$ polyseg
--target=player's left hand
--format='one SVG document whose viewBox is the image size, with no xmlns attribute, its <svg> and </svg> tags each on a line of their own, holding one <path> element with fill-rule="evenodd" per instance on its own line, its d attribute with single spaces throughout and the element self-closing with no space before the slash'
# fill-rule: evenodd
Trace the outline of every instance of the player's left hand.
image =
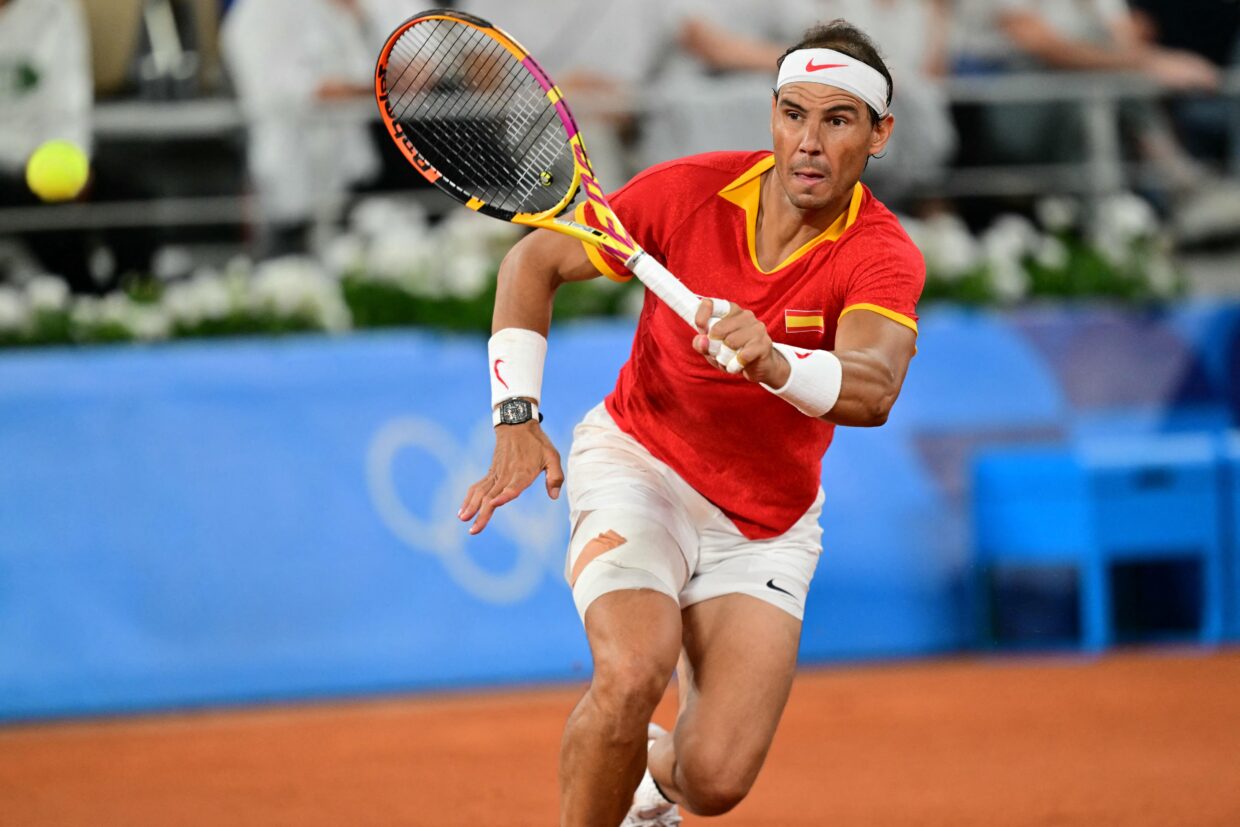
<svg viewBox="0 0 1240 827">
<path fill-rule="evenodd" d="M 712 301 L 704 298 L 694 318 L 699 334 L 694 337 L 693 346 L 714 367 L 727 372 L 728 366 L 720 364 L 710 353 L 711 340 L 721 341 L 735 352 L 735 359 L 739 361 L 740 371 L 749 381 L 779 388 L 786 383 L 790 369 L 783 355 L 773 348 L 773 344 L 765 325 L 751 312 L 733 303 L 728 314 L 709 327 L 712 311 Z"/>
</svg>

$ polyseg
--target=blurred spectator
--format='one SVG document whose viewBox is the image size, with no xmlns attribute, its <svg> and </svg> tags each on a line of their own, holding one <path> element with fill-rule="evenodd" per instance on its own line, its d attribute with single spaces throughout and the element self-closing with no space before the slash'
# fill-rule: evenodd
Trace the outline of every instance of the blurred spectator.
<svg viewBox="0 0 1240 827">
<path fill-rule="evenodd" d="M 249 125 L 248 164 L 267 224 L 266 253 L 277 253 L 303 249 L 306 229 L 316 210 L 345 195 L 351 187 L 376 179 L 382 164 L 371 125 L 354 114 L 324 105 L 355 99 L 361 102 L 372 94 L 375 57 L 387 35 L 405 15 L 393 0 L 235 0 L 222 25 L 222 53 Z"/>
<path fill-rule="evenodd" d="M 747 0 L 624 0 L 599 6 L 564 0 L 464 0 L 459 7 L 504 28 L 530 50 L 567 94 L 606 187 L 613 188 L 642 167 L 671 158 L 713 150 L 769 147 L 769 110 L 777 58 L 810 27 L 821 20 L 842 16 L 861 24 L 887 52 L 900 55 L 894 107 L 906 136 L 872 170 L 892 187 L 933 181 L 950 157 L 955 141 L 944 98 L 935 80 L 946 64 L 946 0 L 774 0 L 760 5 Z M 598 60 L 599 55 L 624 55 L 624 60 Z M 899 90 L 907 79 L 910 89 L 904 97 Z"/>
<path fill-rule="evenodd" d="M 1143 38 L 1166 48 L 1183 49 L 1197 54 L 1219 67 L 1234 67 L 1240 64 L 1240 3 L 1215 0 L 1131 0 Z M 1240 174 L 1240 103 L 1234 98 L 1222 99 L 1211 96 L 1186 96 L 1169 102 L 1177 129 L 1189 151 L 1196 156 L 1230 161 L 1232 174 Z"/>
<path fill-rule="evenodd" d="M 643 165 L 700 152 L 716 150 L 749 150 L 770 146 L 769 122 L 772 90 L 776 74 L 776 59 L 819 19 L 812 0 L 773 0 L 760 4 L 744 0 L 668 0 L 670 31 L 674 34 L 676 45 L 660 68 L 648 99 L 650 114 L 643 131 Z"/>
<path fill-rule="evenodd" d="M 44 142 L 55 139 L 71 141 L 90 154 L 92 141 L 90 119 L 93 96 L 89 43 L 81 7 L 76 0 L 0 0 L 0 139 L 0 206 L 34 206 L 38 201 L 25 184 L 25 169 L 28 158 Z M 45 270 L 62 276 L 78 291 L 93 289 L 84 234 L 43 231 L 22 233 L 21 238 Z"/>
<path fill-rule="evenodd" d="M 965 74 L 1013 70 L 1124 71 L 1143 74 L 1167 89 L 1180 93 L 1218 90 L 1220 70 L 1198 53 L 1158 46 L 1141 37 L 1141 28 L 1124 0 L 964 0 L 961 7 L 958 70 Z M 1135 157 L 1152 165 L 1157 173 L 1156 189 L 1149 192 L 1171 213 L 1180 240 L 1193 241 L 1240 229 L 1240 190 L 1216 186 L 1211 176 L 1181 146 L 1162 111 L 1146 101 L 1124 101 L 1120 108 L 1121 127 Z M 985 108 L 975 150 L 984 160 L 1003 162 L 1035 162 L 1080 160 L 1086 141 L 1079 103 L 1001 105 Z"/>
<path fill-rule="evenodd" d="M 961 0 L 959 18 L 960 34 L 958 70 L 964 73 L 999 70 L 1052 68 L 1067 70 L 1130 71 L 1144 73 L 1170 89 L 1216 89 L 1219 80 L 1216 68 L 1200 56 L 1187 51 L 1160 47 L 1141 38 L 1138 25 L 1125 0 Z"/>
<path fill-rule="evenodd" d="M 617 188 L 645 164 L 633 156 L 637 122 L 632 113 L 643 103 L 651 77 L 672 46 L 676 0 L 618 0 L 604 4 L 580 2 L 576 0 L 461 0 L 457 7 L 487 20 L 517 38 L 562 89 L 585 138 L 598 175 L 607 190 Z"/>
<path fill-rule="evenodd" d="M 134 76 L 138 93 L 142 97 L 155 100 L 188 98 L 198 94 L 201 84 L 200 70 L 203 62 L 195 8 L 189 0 L 144 0 L 139 44 L 135 57 Z"/>
<path fill-rule="evenodd" d="M 962 0 L 956 70 L 962 74 L 1051 69 L 1069 71 L 1127 71 L 1144 73 L 1170 90 L 1215 90 L 1219 83 L 1219 70 L 1202 57 L 1183 51 L 1162 48 L 1142 40 L 1125 0 Z M 1025 162 L 1076 158 L 1085 139 L 1077 104 L 1022 105 L 994 107 L 985 120 L 985 135 L 978 137 L 996 160 Z M 1136 133 L 1141 155 L 1161 163 L 1177 187 L 1192 186 L 1196 176 L 1163 123 L 1159 123 L 1148 106 L 1125 106 L 1125 120 Z"/>
<path fill-rule="evenodd" d="M 870 165 L 866 180 L 883 191 L 884 201 L 898 200 L 940 179 L 955 149 L 956 139 L 941 81 L 946 67 L 949 3 L 945 0 L 782 0 L 762 6 L 738 0 L 704 3 L 699 0 L 681 0 L 676 7 L 676 26 L 681 51 L 666 67 L 660 80 L 668 85 L 658 96 L 663 102 L 650 126 L 646 146 L 651 162 L 680 154 L 719 149 L 751 149 L 769 146 L 769 111 L 777 58 L 811 25 L 840 17 L 864 30 L 877 44 L 892 72 L 894 81 L 893 109 L 898 125 L 885 155 Z"/>
</svg>

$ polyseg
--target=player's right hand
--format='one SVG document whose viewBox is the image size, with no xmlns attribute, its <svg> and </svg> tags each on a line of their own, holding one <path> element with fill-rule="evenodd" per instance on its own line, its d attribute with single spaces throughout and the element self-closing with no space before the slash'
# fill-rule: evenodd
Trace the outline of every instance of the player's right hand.
<svg viewBox="0 0 1240 827">
<path fill-rule="evenodd" d="M 488 523 L 495 509 L 514 499 L 524 490 L 545 470 L 547 493 L 553 499 L 557 499 L 565 479 L 559 453 L 535 420 L 518 425 L 500 425 L 496 427 L 496 444 L 491 467 L 485 476 L 469 488 L 457 517 L 466 523 L 477 516 L 469 530 L 470 535 L 480 533 Z"/>
</svg>

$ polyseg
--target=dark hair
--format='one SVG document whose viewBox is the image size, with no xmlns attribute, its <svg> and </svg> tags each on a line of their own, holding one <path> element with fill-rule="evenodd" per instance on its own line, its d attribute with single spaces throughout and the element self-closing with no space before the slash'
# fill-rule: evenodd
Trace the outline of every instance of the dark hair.
<svg viewBox="0 0 1240 827">
<path fill-rule="evenodd" d="M 805 32 L 801 41 L 787 50 L 777 60 L 777 68 L 782 67 L 783 60 L 792 52 L 803 49 L 823 48 L 838 51 L 864 63 L 879 72 L 887 82 L 887 105 L 890 106 L 894 87 L 891 74 L 872 39 L 858 28 L 842 19 L 836 19 L 828 23 L 816 25 Z M 871 122 L 876 124 L 879 119 L 878 113 L 871 107 L 867 105 L 871 118 Z"/>
</svg>

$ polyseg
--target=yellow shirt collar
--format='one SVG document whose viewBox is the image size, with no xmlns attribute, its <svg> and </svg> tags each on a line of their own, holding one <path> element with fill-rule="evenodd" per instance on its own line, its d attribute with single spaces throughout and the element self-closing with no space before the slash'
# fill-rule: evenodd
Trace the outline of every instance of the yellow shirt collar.
<svg viewBox="0 0 1240 827">
<path fill-rule="evenodd" d="M 831 226 L 805 244 L 771 270 L 763 269 L 758 263 L 756 255 L 756 226 L 761 186 L 761 176 L 774 167 L 774 155 L 769 155 L 758 162 L 717 193 L 726 200 L 742 208 L 745 212 L 747 244 L 753 266 L 764 274 L 774 273 L 798 260 L 819 244 L 837 241 L 855 222 L 864 198 L 864 189 L 859 181 L 855 186 L 849 207 Z"/>
</svg>

